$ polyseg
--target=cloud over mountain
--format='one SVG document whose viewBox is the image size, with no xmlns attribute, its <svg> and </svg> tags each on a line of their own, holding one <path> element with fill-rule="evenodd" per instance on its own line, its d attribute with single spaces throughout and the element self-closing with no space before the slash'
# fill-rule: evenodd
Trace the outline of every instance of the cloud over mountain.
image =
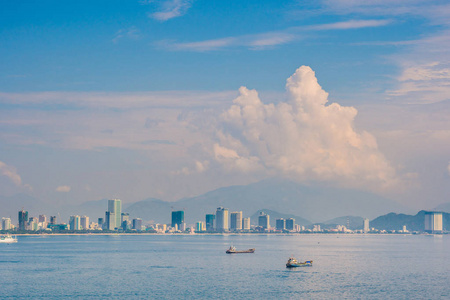
<svg viewBox="0 0 450 300">
<path fill-rule="evenodd" d="M 313 70 L 307 66 L 301 66 L 287 81 L 286 87 L 289 99 L 285 102 L 264 104 L 260 99 L 256 91 L 241 87 L 240 96 L 235 99 L 232 106 L 221 115 L 221 128 L 218 132 L 219 142 L 214 145 L 214 158 L 226 168 L 245 172 L 264 171 L 274 175 L 282 175 L 294 179 L 303 181 L 313 180 L 337 182 L 346 186 L 380 188 L 385 188 L 397 184 L 395 170 L 378 149 L 376 139 L 368 132 L 355 130 L 354 121 L 357 111 L 354 107 L 345 107 L 335 103 L 328 104 L 328 93 L 324 91 L 318 83 Z"/>
</svg>

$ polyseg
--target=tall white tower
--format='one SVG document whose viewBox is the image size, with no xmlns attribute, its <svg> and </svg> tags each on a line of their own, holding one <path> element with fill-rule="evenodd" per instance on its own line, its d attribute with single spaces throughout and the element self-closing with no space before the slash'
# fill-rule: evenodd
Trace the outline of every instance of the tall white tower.
<svg viewBox="0 0 450 300">
<path fill-rule="evenodd" d="M 233 230 L 242 230 L 242 211 L 238 211 L 240 212 L 231 212 L 230 217 L 230 229 Z"/>
<path fill-rule="evenodd" d="M 442 213 L 440 212 L 426 212 L 425 215 L 425 231 L 428 232 L 433 233 L 438 232 L 442 232 L 443 228 L 442 221 Z"/>
<path fill-rule="evenodd" d="M 111 199 L 113 200 L 108 200 L 108 212 L 113 213 L 114 213 L 115 220 L 114 222 L 115 226 L 113 227 L 118 228 L 122 227 L 121 226 L 121 208 L 122 208 L 120 199 Z"/>
</svg>

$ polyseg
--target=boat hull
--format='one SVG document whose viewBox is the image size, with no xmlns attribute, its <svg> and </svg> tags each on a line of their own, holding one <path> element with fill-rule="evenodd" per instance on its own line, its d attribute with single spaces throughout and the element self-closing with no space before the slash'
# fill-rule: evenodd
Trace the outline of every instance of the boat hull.
<svg viewBox="0 0 450 300">
<path fill-rule="evenodd" d="M 227 250 L 226 253 L 229 254 L 234 254 L 249 253 L 254 253 L 255 251 L 255 249 L 249 249 L 247 250 L 240 251 L 234 250 Z"/>
<path fill-rule="evenodd" d="M 306 262 L 291 263 L 287 263 L 286 266 L 288 268 L 305 267 L 311 267 L 312 265 L 312 261 L 304 261 Z"/>
<path fill-rule="evenodd" d="M 9 237 L 1 237 L 0 239 L 0 243 L 4 243 L 8 244 L 13 243 L 17 243 L 17 238 Z"/>
</svg>

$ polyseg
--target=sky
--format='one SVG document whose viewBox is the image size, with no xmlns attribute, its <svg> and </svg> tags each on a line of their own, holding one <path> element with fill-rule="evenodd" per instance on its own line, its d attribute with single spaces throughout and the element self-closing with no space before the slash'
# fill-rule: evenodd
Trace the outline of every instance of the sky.
<svg viewBox="0 0 450 300">
<path fill-rule="evenodd" d="M 0 17 L 0 197 L 24 193 L 52 204 L 73 204 L 106 198 L 120 198 L 126 203 L 153 197 L 168 201 L 199 195 L 219 187 L 248 184 L 269 178 L 283 178 L 305 184 L 317 184 L 370 191 L 416 209 L 430 209 L 449 200 L 450 190 L 450 4 L 446 1 L 392 0 L 358 1 L 354 0 L 316 1 L 205 1 L 199 0 L 79 1 L 1 1 Z"/>
</svg>

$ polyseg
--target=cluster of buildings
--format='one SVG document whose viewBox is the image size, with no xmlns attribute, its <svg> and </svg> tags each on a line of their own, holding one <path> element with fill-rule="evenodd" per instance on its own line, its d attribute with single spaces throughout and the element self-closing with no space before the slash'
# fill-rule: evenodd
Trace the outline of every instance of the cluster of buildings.
<svg viewBox="0 0 450 300">
<path fill-rule="evenodd" d="M 18 227 L 13 225 L 10 218 L 2 218 L 1 229 L 6 230 L 31 231 L 50 231 L 54 232 L 67 231 L 118 231 L 122 232 L 137 231 L 144 231 L 159 233 L 165 233 L 186 232 L 190 233 L 199 232 L 215 232 L 220 233 L 233 232 L 333 232 L 354 233 L 387 232 L 370 227 L 369 219 L 364 219 L 362 230 L 351 230 L 343 225 L 338 225 L 334 228 L 322 229 L 320 225 L 314 225 L 310 228 L 306 228 L 295 223 L 295 218 L 280 218 L 275 220 L 276 227 L 270 227 L 270 216 L 262 211 L 258 217 L 257 225 L 251 225 L 250 217 L 243 217 L 242 211 L 229 212 L 228 208 L 218 207 L 215 213 L 205 214 L 205 220 L 196 222 L 194 226 L 188 227 L 185 222 L 185 213 L 183 210 L 171 212 L 171 224 L 152 224 L 145 227 L 142 219 L 138 218 L 130 219 L 129 213 L 122 212 L 122 204 L 120 199 L 108 200 L 108 205 L 104 217 L 98 218 L 97 222 L 91 222 L 88 216 L 71 215 L 68 223 L 58 222 L 57 216 L 51 216 L 39 215 L 39 217 L 29 217 L 28 212 L 22 209 L 18 214 Z M 431 233 L 439 233 L 443 231 L 443 217 L 441 212 L 427 212 L 425 215 L 425 231 Z M 395 231 L 399 233 L 409 233 L 405 225 L 401 230 Z"/>
<path fill-rule="evenodd" d="M 250 218 L 248 217 L 243 217 L 242 211 L 229 212 L 228 208 L 218 207 L 215 214 L 205 214 L 205 221 L 197 221 L 193 230 L 195 232 L 215 232 L 219 233 L 230 232 L 247 232 L 254 231 L 258 232 L 281 231 L 300 231 L 301 227 L 295 224 L 295 219 L 291 218 L 286 220 L 281 218 L 276 220 L 276 228 L 271 228 L 270 223 L 270 216 L 262 211 L 258 217 L 258 225 L 251 225 Z M 184 211 L 172 211 L 172 221 L 170 230 L 179 231 L 186 231 L 186 225 L 184 221 Z"/>
</svg>

